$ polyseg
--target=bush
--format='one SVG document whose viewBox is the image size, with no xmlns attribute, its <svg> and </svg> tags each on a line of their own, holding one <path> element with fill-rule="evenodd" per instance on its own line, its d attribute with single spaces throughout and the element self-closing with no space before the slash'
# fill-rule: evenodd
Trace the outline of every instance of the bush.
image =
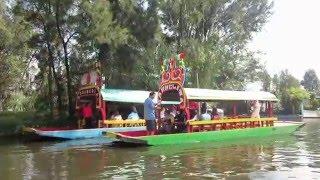
<svg viewBox="0 0 320 180">
<path fill-rule="evenodd" d="M 11 135 L 19 133 L 22 127 L 58 127 L 75 126 L 76 124 L 76 120 L 68 117 L 63 117 L 59 119 L 53 119 L 48 116 L 47 115 L 33 112 L 1 112 L 0 115 L 0 135 Z"/>
</svg>

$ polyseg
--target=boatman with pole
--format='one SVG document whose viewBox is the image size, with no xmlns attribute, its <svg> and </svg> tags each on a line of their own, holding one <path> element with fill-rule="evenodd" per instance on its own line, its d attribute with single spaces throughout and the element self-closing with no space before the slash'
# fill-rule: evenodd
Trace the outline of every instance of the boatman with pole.
<svg viewBox="0 0 320 180">
<path fill-rule="evenodd" d="M 149 97 L 145 100 L 144 105 L 144 118 L 146 122 L 147 134 L 148 135 L 154 135 L 156 130 L 156 121 L 155 110 L 157 105 L 154 101 L 155 96 L 155 92 L 150 92 Z"/>
</svg>

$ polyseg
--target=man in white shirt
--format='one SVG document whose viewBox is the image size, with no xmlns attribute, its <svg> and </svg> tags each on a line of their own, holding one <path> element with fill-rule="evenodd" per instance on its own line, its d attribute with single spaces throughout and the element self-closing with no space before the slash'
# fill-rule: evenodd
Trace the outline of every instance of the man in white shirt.
<svg viewBox="0 0 320 180">
<path fill-rule="evenodd" d="M 135 106 L 132 106 L 132 112 L 129 114 L 127 119 L 130 120 L 137 120 L 141 118 L 139 116 L 137 110 Z"/>
</svg>

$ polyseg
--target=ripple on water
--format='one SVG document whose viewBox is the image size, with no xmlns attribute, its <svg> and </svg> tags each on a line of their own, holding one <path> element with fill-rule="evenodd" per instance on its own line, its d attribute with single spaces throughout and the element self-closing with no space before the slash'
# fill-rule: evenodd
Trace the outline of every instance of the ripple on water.
<svg viewBox="0 0 320 180">
<path fill-rule="evenodd" d="M 201 179 L 205 178 L 230 179 L 317 179 L 320 175 L 320 120 L 318 121 L 309 123 L 293 136 L 287 136 L 253 139 L 247 139 L 228 142 L 187 144 L 156 147 L 128 148 L 113 148 L 106 146 L 109 142 L 103 142 L 104 139 L 96 140 L 80 140 L 60 142 L 52 142 L 17 144 L 13 143 L 5 146 L 0 146 L 0 169 L 1 179 L 111 179 L 169 179 L 174 178 Z"/>
</svg>

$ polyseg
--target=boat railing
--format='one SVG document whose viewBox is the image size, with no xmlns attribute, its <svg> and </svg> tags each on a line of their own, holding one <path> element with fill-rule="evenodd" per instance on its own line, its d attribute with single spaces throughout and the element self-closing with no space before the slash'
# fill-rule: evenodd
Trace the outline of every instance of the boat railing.
<svg viewBox="0 0 320 180">
<path fill-rule="evenodd" d="M 213 120 L 199 121 L 196 120 L 188 121 L 188 132 L 198 131 L 211 130 L 219 130 L 236 129 L 247 128 L 262 127 L 273 126 L 275 121 L 277 121 L 277 117 L 272 117 L 268 118 L 246 118 L 226 119 Z"/>
<path fill-rule="evenodd" d="M 145 126 L 145 121 L 144 119 L 141 119 L 137 120 L 104 120 L 100 121 L 99 126 L 100 127 L 108 127 L 106 128 L 115 127 L 134 127 Z"/>
</svg>

